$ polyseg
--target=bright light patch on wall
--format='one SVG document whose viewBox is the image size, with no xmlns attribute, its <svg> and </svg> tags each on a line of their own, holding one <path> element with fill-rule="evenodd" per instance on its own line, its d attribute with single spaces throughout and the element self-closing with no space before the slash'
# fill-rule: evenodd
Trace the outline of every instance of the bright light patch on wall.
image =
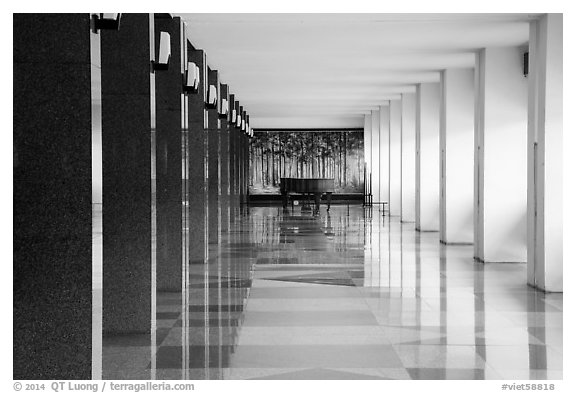
<svg viewBox="0 0 576 393">
<path fill-rule="evenodd" d="M 170 33 L 162 31 L 160 34 L 160 39 L 158 60 L 155 64 L 155 69 L 159 70 L 161 69 L 163 70 L 168 69 L 170 56 L 171 56 L 171 42 Z"/>
<path fill-rule="evenodd" d="M 193 62 L 188 62 L 186 82 L 184 89 L 187 92 L 193 93 L 197 93 L 199 84 L 200 76 L 200 70 L 198 66 Z"/>
<path fill-rule="evenodd" d="M 211 108 L 216 108 L 217 104 L 217 91 L 216 86 L 212 85 L 210 85 L 207 100 L 207 105 Z"/>
<path fill-rule="evenodd" d="M 221 115 L 227 115 L 229 111 L 228 100 L 226 99 L 222 99 L 221 103 L 220 112 Z"/>
</svg>

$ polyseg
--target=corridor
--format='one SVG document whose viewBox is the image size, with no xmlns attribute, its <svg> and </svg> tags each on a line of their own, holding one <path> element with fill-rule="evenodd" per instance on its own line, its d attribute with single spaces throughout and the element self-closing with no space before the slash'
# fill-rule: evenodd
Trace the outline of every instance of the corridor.
<svg viewBox="0 0 576 393">
<path fill-rule="evenodd" d="M 231 224 L 229 232 L 222 234 L 219 243 L 209 245 L 207 263 L 191 264 L 182 292 L 157 292 L 156 297 L 156 318 L 152 320 L 152 335 L 120 335 L 103 338 L 102 379 L 562 379 L 562 293 L 547 294 L 526 285 L 526 263 L 479 263 L 474 261 L 472 246 L 446 246 L 440 243 L 437 232 L 417 232 L 413 223 L 401 223 L 398 217 L 383 216 L 376 207 L 336 205 L 328 213 L 324 207 L 316 217 L 297 208 L 285 211 L 280 207 L 250 207 Z"/>
</svg>

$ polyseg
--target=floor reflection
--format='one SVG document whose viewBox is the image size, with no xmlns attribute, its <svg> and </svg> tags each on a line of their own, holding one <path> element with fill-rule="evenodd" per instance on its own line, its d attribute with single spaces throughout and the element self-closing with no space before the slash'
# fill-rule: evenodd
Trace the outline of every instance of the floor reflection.
<svg viewBox="0 0 576 393">
<path fill-rule="evenodd" d="M 472 259 L 472 246 L 447 246 L 438 242 L 438 233 L 416 232 L 412 223 L 401 223 L 398 218 L 371 214 L 360 206 L 333 206 L 329 213 L 324 210 L 318 214 L 274 207 L 254 207 L 230 223 L 230 232 L 223 234 L 220 244 L 209 244 L 207 261 L 188 265 L 189 280 L 183 293 L 157 293 L 156 339 L 147 334 L 103 338 L 103 378 L 108 379 L 521 379 L 562 379 L 562 295 L 538 292 L 526 285 L 526 267 L 520 264 L 479 264 Z"/>
</svg>

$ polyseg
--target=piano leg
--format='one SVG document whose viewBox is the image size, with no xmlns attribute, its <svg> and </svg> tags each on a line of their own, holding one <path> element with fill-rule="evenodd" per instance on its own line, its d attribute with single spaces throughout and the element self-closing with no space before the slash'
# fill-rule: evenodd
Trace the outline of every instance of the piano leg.
<svg viewBox="0 0 576 393">
<path fill-rule="evenodd" d="M 315 204 L 315 212 L 319 212 L 320 207 L 321 193 L 316 192 L 315 194 L 314 192 Z"/>
<path fill-rule="evenodd" d="M 331 210 L 330 209 L 331 199 L 332 194 L 333 193 L 329 192 L 327 194 L 327 211 Z"/>
</svg>

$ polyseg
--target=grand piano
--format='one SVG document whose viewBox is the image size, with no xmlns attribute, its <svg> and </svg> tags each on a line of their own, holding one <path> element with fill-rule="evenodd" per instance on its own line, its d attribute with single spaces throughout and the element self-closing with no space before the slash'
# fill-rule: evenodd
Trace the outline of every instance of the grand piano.
<svg viewBox="0 0 576 393">
<path fill-rule="evenodd" d="M 291 193 L 297 193 L 307 195 L 314 195 L 315 206 L 315 210 L 319 212 L 321 196 L 326 193 L 327 205 L 327 210 L 330 211 L 331 196 L 334 191 L 334 178 L 280 178 L 280 191 L 282 195 L 284 208 L 287 208 L 289 199 Z"/>
</svg>

